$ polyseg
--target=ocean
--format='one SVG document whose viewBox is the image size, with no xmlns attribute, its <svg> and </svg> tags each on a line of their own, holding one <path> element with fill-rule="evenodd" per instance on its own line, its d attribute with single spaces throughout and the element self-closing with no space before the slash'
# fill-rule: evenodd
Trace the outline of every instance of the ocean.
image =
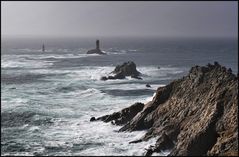
<svg viewBox="0 0 239 157">
<path fill-rule="evenodd" d="M 69 39 L 57 38 L 37 39 L 39 38 L 25 39 L 15 38 L 17 39 L 2 39 L 1 54 L 1 155 L 106 155 L 142 155 L 149 146 L 154 144 L 157 139 L 153 138 L 148 141 L 139 143 L 129 144 L 130 141 L 136 140 L 144 135 L 147 131 L 122 132 L 118 132 L 119 126 L 115 126 L 110 123 L 105 123 L 100 121 L 94 122 L 89 121 L 92 116 L 97 117 L 116 112 L 137 102 L 147 102 L 151 100 L 157 88 L 165 85 L 176 79 L 186 75 L 192 66 L 199 65 L 213 64 L 215 60 L 220 64 L 232 69 L 233 73 L 238 74 L 238 49 L 237 40 L 233 39 L 180 39 L 144 38 L 100 38 L 101 49 L 108 55 L 86 54 L 87 50 L 94 48 L 96 39 L 92 38 L 75 38 Z M 136 63 L 137 68 L 142 74 L 142 80 L 134 79 L 129 77 L 121 80 L 111 80 L 103 81 L 99 79 L 114 70 L 115 66 L 128 61 L 132 61 Z M 155 153 L 152 155 L 166 155 L 170 152 Z M 46 51 L 42 52 L 41 47 L 44 42 Z M 145 84 L 150 84 L 151 88 L 146 87 Z"/>
</svg>

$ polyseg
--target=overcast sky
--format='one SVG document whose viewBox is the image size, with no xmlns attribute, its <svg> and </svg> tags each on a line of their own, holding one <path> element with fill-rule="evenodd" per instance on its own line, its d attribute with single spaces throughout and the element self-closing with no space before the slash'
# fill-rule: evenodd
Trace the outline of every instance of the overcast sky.
<svg viewBox="0 0 239 157">
<path fill-rule="evenodd" d="M 152 2 L 142 1 L 115 1 L 109 2 L 105 1 L 91 2 L 84 1 L 78 2 L 74 1 L 68 2 L 67 1 L 43 2 L 25 1 L 27 2 L 1 2 L 1 18 L 2 22 L 1 29 L 3 36 L 9 35 L 11 36 L 20 35 L 61 37 L 112 36 L 140 36 L 179 37 L 237 37 L 238 15 L 238 5 L 236 1 L 226 2 L 221 1 L 215 2 L 164 2 L 156 1 Z"/>
</svg>

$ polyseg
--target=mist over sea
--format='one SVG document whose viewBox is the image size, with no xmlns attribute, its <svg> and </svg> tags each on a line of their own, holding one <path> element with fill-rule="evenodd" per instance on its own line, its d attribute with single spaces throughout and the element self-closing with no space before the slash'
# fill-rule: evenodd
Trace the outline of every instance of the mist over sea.
<svg viewBox="0 0 239 157">
<path fill-rule="evenodd" d="M 130 141 L 138 139 L 144 135 L 145 131 L 125 132 L 117 132 L 120 126 L 115 126 L 109 123 L 97 122 L 88 122 L 92 115 L 96 117 L 115 112 L 131 105 L 136 102 L 147 102 L 152 99 L 154 93 L 158 87 L 163 86 L 176 79 L 186 75 L 192 66 L 199 65 L 213 64 L 215 60 L 227 68 L 231 68 L 234 74 L 238 74 L 238 49 L 237 40 L 233 39 L 194 39 L 132 38 L 100 38 L 101 49 L 108 55 L 86 54 L 87 50 L 95 48 L 95 38 L 69 39 L 58 38 L 37 39 L 39 38 L 25 39 L 15 38 L 17 39 L 2 39 L 1 56 L 1 155 L 143 155 L 143 150 L 156 141 L 155 137 L 146 142 L 129 144 Z M 111 80 L 103 81 L 99 79 L 114 70 L 115 66 L 131 60 L 136 63 L 138 71 L 142 73 L 143 80 L 134 79 L 129 77 L 121 80 Z M 41 47 L 44 42 L 46 51 L 42 52 Z M 166 155 L 168 152 L 154 155 Z M 145 84 L 150 84 L 151 88 L 146 87 Z"/>
</svg>

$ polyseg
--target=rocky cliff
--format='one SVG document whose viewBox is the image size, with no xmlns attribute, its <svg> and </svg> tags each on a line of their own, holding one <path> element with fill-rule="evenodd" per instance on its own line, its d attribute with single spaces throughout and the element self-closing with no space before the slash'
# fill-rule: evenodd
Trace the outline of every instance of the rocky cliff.
<svg viewBox="0 0 239 157">
<path fill-rule="evenodd" d="M 165 150 L 170 150 L 170 156 L 215 155 L 238 155 L 238 85 L 238 76 L 236 76 L 232 73 L 231 69 L 227 69 L 216 62 L 213 65 L 209 64 L 206 66 L 198 66 L 192 67 L 188 75 L 180 79 L 176 80 L 165 86 L 158 88 L 154 98 L 149 102 L 145 104 L 137 103 L 120 111 L 94 119 L 95 120 L 102 120 L 106 122 L 111 122 L 117 125 L 123 125 L 119 131 L 124 131 L 147 130 L 147 133 L 140 139 L 129 143 L 140 142 L 155 137 L 157 140 L 154 146 L 150 146 L 144 155 L 151 155 L 155 152 L 159 152 Z"/>
</svg>

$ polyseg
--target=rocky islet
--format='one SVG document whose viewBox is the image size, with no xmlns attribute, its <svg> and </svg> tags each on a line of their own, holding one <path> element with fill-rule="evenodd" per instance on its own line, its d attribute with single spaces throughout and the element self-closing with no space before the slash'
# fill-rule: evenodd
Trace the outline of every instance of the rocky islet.
<svg viewBox="0 0 239 157">
<path fill-rule="evenodd" d="M 117 65 L 115 68 L 110 74 L 114 74 L 112 77 L 111 75 L 107 77 L 107 76 L 100 77 L 102 78 L 100 79 L 105 81 L 109 79 L 123 79 L 127 76 L 131 76 L 129 77 L 137 79 L 143 79 L 140 77 L 141 73 L 136 69 L 136 64 L 132 61 L 127 61 L 129 62 L 125 62 L 121 65 Z"/>
</svg>

